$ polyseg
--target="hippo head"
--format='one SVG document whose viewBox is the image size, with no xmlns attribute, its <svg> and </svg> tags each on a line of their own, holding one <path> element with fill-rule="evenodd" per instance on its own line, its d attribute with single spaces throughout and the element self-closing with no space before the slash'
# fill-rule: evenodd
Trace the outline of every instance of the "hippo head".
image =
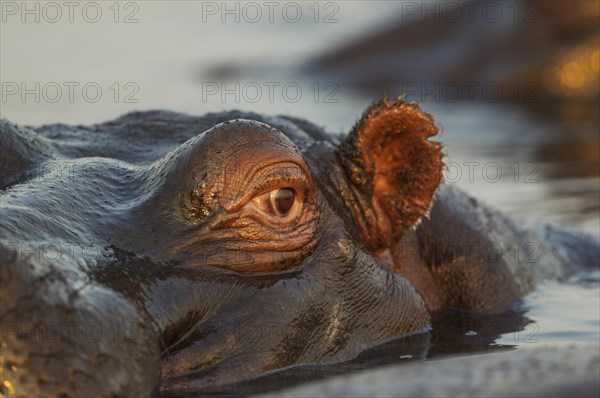
<svg viewBox="0 0 600 398">
<path fill-rule="evenodd" d="M 345 139 L 329 136 L 307 122 L 292 118 L 272 118 L 251 114 L 214 114 L 199 118 L 163 112 L 133 113 L 109 123 L 90 127 L 57 125 L 40 127 L 36 132 L 3 121 L 1 304 L 2 344 L 1 375 L 5 392 L 28 396 L 147 395 L 212 389 L 281 368 L 303 364 L 330 364 L 352 359 L 366 348 L 428 328 L 429 314 L 420 294 L 391 267 L 385 251 L 426 213 L 441 176 L 440 144 L 427 140 L 437 132 L 431 118 L 412 103 L 383 99 L 370 107 Z"/>
</svg>

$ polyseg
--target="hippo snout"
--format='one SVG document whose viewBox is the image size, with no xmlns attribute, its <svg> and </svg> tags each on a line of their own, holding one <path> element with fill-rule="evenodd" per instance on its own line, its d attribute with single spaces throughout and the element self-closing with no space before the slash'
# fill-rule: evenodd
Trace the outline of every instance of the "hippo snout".
<svg viewBox="0 0 600 398">
<path fill-rule="evenodd" d="M 2 287 L 0 320 L 2 349 L 0 359 L 2 382 L 7 396 L 96 396 L 100 391 L 105 395 L 148 396 L 157 390 L 160 376 L 159 339 L 149 320 L 124 297 L 113 291 L 83 277 L 80 270 L 67 266 L 68 262 L 54 263 L 48 253 L 37 252 L 30 247 L 25 255 L 20 248 L 3 246 L 3 256 L 0 271 L 0 283 Z"/>
</svg>

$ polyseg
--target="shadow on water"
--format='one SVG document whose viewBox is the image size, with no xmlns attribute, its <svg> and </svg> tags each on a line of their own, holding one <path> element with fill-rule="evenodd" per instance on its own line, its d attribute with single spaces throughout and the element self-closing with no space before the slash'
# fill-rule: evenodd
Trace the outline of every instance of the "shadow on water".
<svg viewBox="0 0 600 398">
<path fill-rule="evenodd" d="M 516 345 L 500 344 L 495 343 L 500 336 L 513 333 L 517 336 L 533 322 L 520 310 L 516 310 L 494 315 L 481 315 L 452 310 L 448 310 L 432 315 L 432 328 L 426 332 L 391 341 L 365 351 L 353 360 L 339 364 L 323 366 L 298 366 L 271 373 L 257 378 L 222 387 L 217 390 L 203 392 L 201 396 L 226 397 L 244 396 L 285 389 L 305 383 L 327 379 L 335 376 L 354 373 L 387 365 L 423 361 L 436 360 L 451 356 L 462 355 L 472 355 L 516 349 Z M 198 395 L 166 395 L 170 397 L 189 397 Z"/>
</svg>

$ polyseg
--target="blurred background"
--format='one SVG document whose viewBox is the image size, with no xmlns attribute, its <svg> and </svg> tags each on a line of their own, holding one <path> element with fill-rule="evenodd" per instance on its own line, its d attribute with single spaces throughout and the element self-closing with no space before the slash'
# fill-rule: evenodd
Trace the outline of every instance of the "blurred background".
<svg viewBox="0 0 600 398">
<path fill-rule="evenodd" d="M 308 119 L 334 133 L 348 131 L 365 106 L 386 93 L 393 97 L 405 93 L 408 99 L 423 102 L 423 107 L 438 120 L 447 154 L 446 180 L 517 217 L 531 221 L 563 223 L 599 235 L 599 97 L 600 3 L 596 1 L 395 1 L 212 2 L 208 1 L 78 2 L 72 3 L 2 1 L 1 54 L 2 116 L 27 126 L 54 123 L 83 124 L 103 122 L 132 110 L 163 109 L 199 114 L 236 108 L 274 115 L 284 113 Z"/>
<path fill-rule="evenodd" d="M 32 126 L 51 123 L 90 124 L 103 122 L 134 110 L 165 109 L 199 115 L 209 112 L 238 109 L 273 115 L 284 114 L 305 118 L 333 133 L 348 132 L 367 105 L 384 95 L 405 95 L 433 115 L 441 129 L 446 155 L 445 179 L 521 222 L 562 224 L 600 236 L 600 2 L 594 0 L 572 1 L 351 1 L 308 1 L 293 2 L 169 1 L 36 2 L 2 1 L 0 46 L 1 114 L 11 121 Z M 598 342 L 600 305 L 598 286 L 599 272 L 587 282 L 547 285 L 526 299 L 524 307 L 535 322 L 535 342 L 570 343 L 574 341 Z M 519 335 L 504 331 L 501 338 L 483 342 L 483 346 L 522 344 Z M 462 338 L 471 338 L 476 327 L 470 326 L 461 332 Z M 515 331 L 532 321 L 518 319 Z"/>
</svg>

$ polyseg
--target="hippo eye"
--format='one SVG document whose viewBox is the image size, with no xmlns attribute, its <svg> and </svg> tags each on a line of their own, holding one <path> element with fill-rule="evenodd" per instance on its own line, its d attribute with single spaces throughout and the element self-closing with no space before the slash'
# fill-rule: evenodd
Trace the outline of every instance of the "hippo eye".
<svg viewBox="0 0 600 398">
<path fill-rule="evenodd" d="M 260 211 L 258 220 L 276 225 L 279 229 L 289 227 L 303 215 L 306 208 L 307 192 L 310 192 L 310 183 L 306 172 L 296 164 L 280 163 L 261 168 L 248 182 L 246 191 L 249 199 L 238 201 L 244 206 L 249 205 L 249 207 Z"/>
<path fill-rule="evenodd" d="M 288 186 L 270 190 L 253 198 L 252 203 L 253 201 L 254 206 L 273 217 L 275 222 L 286 221 L 291 221 L 297 217 L 301 212 L 304 196 L 302 191 Z"/>
<path fill-rule="evenodd" d="M 280 189 L 271 191 L 269 195 L 272 209 L 275 210 L 276 214 L 280 216 L 285 216 L 291 209 L 294 204 L 296 195 L 295 190 L 291 188 L 282 188 Z"/>
</svg>

